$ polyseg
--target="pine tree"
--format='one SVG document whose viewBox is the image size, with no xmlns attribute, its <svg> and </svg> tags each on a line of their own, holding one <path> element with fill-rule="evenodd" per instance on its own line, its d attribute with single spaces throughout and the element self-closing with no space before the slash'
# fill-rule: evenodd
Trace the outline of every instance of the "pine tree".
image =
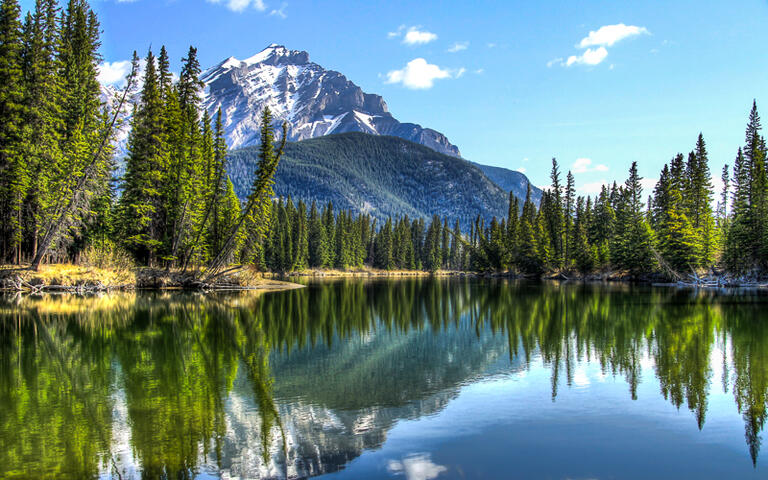
<svg viewBox="0 0 768 480">
<path fill-rule="evenodd" d="M 749 167 L 740 147 L 734 162 L 732 182 L 733 186 L 731 217 L 726 235 L 726 247 L 724 253 L 724 262 L 729 271 L 738 272 L 745 272 L 752 264 L 749 192 Z"/>
<path fill-rule="evenodd" d="M 441 226 L 442 223 L 439 217 L 435 215 L 432 220 L 428 229 L 425 244 L 425 249 L 424 268 L 429 271 L 433 272 L 439 270 L 442 264 Z"/>
<path fill-rule="evenodd" d="M 133 116 L 132 126 L 128 144 L 129 155 L 126 160 L 126 171 L 123 182 L 123 190 L 119 206 L 119 228 L 125 245 L 141 263 L 150 265 L 154 263 L 162 243 L 159 237 L 160 221 L 162 183 L 167 162 L 166 139 L 164 133 L 164 106 L 161 99 L 154 55 L 150 50 L 147 55 L 144 82 L 139 103 Z"/>
<path fill-rule="evenodd" d="M 560 181 L 560 173 L 557 161 L 553 157 L 552 162 L 552 168 L 550 176 L 552 182 L 550 192 L 546 202 L 542 199 L 542 212 L 544 216 L 545 230 L 549 238 L 548 242 L 551 247 L 551 260 L 553 268 L 557 269 L 563 266 L 565 253 L 564 249 L 565 235 L 564 225 L 565 221 L 564 214 L 563 190 Z"/>
<path fill-rule="evenodd" d="M 507 229 L 505 238 L 506 244 L 506 256 L 510 267 L 514 266 L 518 258 L 520 227 L 519 211 L 520 212 L 519 202 L 516 196 L 510 190 L 509 199 L 509 207 L 506 225 Z"/>
<path fill-rule="evenodd" d="M 321 268 L 327 264 L 327 249 L 326 230 L 324 227 L 315 201 L 313 201 L 310 208 L 308 223 L 308 240 L 309 266 L 312 268 Z"/>
<path fill-rule="evenodd" d="M 564 247 L 564 265 L 569 268 L 574 253 L 573 248 L 574 243 L 573 220 L 575 204 L 575 182 L 572 173 L 569 171 L 566 178 L 566 183 L 564 199 L 564 225 L 563 229 Z"/>
<path fill-rule="evenodd" d="M 3 0 L 0 4 L 0 119 L 0 195 L 0 206 L 2 217 L 3 256 L 5 260 L 12 260 L 17 263 L 21 261 L 22 219 L 24 201 L 30 181 L 22 147 L 22 134 L 24 115 L 24 85 L 22 71 L 22 31 L 20 17 L 20 7 L 17 0 Z"/>
</svg>

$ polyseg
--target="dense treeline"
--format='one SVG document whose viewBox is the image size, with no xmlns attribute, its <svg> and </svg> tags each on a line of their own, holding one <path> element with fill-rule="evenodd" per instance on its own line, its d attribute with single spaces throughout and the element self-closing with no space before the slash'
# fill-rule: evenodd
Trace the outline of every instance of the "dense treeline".
<svg viewBox="0 0 768 480">
<path fill-rule="evenodd" d="M 686 157 L 678 153 L 662 170 L 654 190 L 645 203 L 636 161 L 632 165 L 624 185 L 604 186 L 596 197 L 576 197 L 574 177 L 569 171 L 563 184 L 557 162 L 553 160 L 551 188 L 545 191 L 539 209 L 527 198 L 519 215 L 515 199 L 511 198 L 509 217 L 499 222 L 494 218 L 486 229 L 479 220 L 478 239 L 472 242 L 473 267 L 482 270 L 515 270 L 526 273 L 540 273 L 552 271 L 578 271 L 585 274 L 600 270 L 622 270 L 637 275 L 657 272 L 675 278 L 699 269 L 723 268 L 733 274 L 764 273 L 768 264 L 768 193 L 765 168 L 766 149 L 756 105 L 753 103 L 748 122 L 745 147 L 739 148 L 732 175 L 727 164 L 723 170 L 723 189 L 713 210 L 714 193 L 705 141 L 700 133 L 693 150 Z"/>
<path fill-rule="evenodd" d="M 3 261 L 19 262 L 35 257 L 43 241 L 57 243 L 62 249 L 87 242 L 89 237 L 98 234 L 101 216 L 108 201 L 112 166 L 110 149 L 104 140 L 110 127 L 100 102 L 100 88 L 97 79 L 99 36 L 99 22 L 83 0 L 70 0 L 62 10 L 54 0 L 37 0 L 34 9 L 21 22 L 21 11 L 17 0 L 3 0 L 0 4 L 0 150 L 0 253 Z"/>
<path fill-rule="evenodd" d="M 470 267 L 467 248 L 462 247 L 464 241 L 457 221 L 453 231 L 447 224 L 447 220 L 434 216 L 428 225 L 424 219 L 411 220 L 407 216 L 386 220 L 383 225 L 377 225 L 377 221 L 369 215 L 355 215 L 348 210 L 335 213 L 331 202 L 320 209 L 314 201 L 308 209 L 301 199 L 296 204 L 290 198 L 274 201 L 271 219 L 270 234 L 264 244 L 264 266 L 274 272 L 289 272 L 309 268 L 336 269 L 360 268 L 366 266 L 388 270 L 424 270 L 435 271 L 441 269 L 466 270 Z"/>
<path fill-rule="evenodd" d="M 206 265 L 213 271 L 232 261 L 258 260 L 269 217 L 272 180 L 284 145 L 274 146 L 270 111 L 264 111 L 256 177 L 244 203 L 237 198 L 225 167 L 227 150 L 220 111 L 214 121 L 200 105 L 202 85 L 196 49 L 190 46 L 177 81 L 173 81 L 168 54 L 164 46 L 156 58 L 150 48 L 145 60 L 140 92 L 135 92 L 141 67 L 136 53 L 126 87 L 111 104 L 111 110 L 101 101 L 98 74 L 99 22 L 85 0 L 70 0 L 62 10 L 55 0 L 38 0 L 22 23 L 18 0 L 1 0 L 0 5 L 0 163 L 0 261 L 18 263 L 29 260 L 35 269 L 40 262 L 76 260 L 82 252 L 110 256 L 124 250 L 142 265 L 186 268 L 191 265 Z M 115 125 L 127 98 L 135 97 L 124 177 L 116 181 L 112 143 Z"/>
<path fill-rule="evenodd" d="M 545 191 L 538 206 L 532 199 L 530 191 L 522 204 L 510 193 L 508 218 L 487 221 L 478 215 L 467 235 L 462 235 L 459 223 L 435 216 L 427 226 L 423 219 L 410 220 L 407 216 L 388 219 L 380 226 L 368 215 L 355 216 L 348 210 L 334 216 L 330 203 L 319 213 L 314 203 L 308 210 L 301 200 L 296 207 L 291 199 L 277 201 L 266 248 L 266 266 L 273 271 L 289 271 L 307 268 L 341 268 L 369 266 L 389 270 L 396 269 L 508 271 L 534 275 L 558 271 L 588 274 L 600 271 L 625 271 L 635 275 L 658 273 L 675 279 L 694 270 L 721 268 L 735 274 L 763 274 L 768 268 L 768 183 L 765 169 L 766 149 L 756 105 L 752 105 L 744 148 L 739 148 L 732 175 L 728 166 L 723 169 L 723 189 L 713 209 L 714 193 L 705 141 L 700 133 L 693 150 L 688 155 L 678 154 L 663 168 L 652 194 L 645 199 L 636 162 L 632 164 L 627 180 L 622 184 L 605 185 L 596 197 L 576 196 L 575 177 L 568 171 L 564 184 L 557 161 L 553 159 L 550 188 Z"/>
</svg>

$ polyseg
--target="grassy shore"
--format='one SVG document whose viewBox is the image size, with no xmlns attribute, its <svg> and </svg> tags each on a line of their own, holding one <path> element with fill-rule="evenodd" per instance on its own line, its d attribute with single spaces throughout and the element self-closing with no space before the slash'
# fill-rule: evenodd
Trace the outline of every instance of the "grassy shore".
<svg viewBox="0 0 768 480">
<path fill-rule="evenodd" d="M 303 287 L 297 284 L 280 280 L 248 268 L 243 268 L 221 276 L 214 284 L 200 285 L 193 273 L 174 270 L 143 268 L 126 268 L 112 269 L 70 264 L 49 264 L 41 266 L 38 271 L 31 271 L 26 265 L 0 265 L 0 291 L 56 291 L 82 293 L 105 291 L 142 289 L 157 290 L 184 289 L 209 289 L 222 290 L 226 289 L 283 290 Z"/>
</svg>

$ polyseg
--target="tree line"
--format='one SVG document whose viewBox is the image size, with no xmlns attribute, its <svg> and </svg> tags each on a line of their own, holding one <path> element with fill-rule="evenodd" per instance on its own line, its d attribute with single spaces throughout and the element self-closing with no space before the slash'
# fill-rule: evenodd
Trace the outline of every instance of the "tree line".
<svg viewBox="0 0 768 480">
<path fill-rule="evenodd" d="M 70 0 L 61 8 L 55 0 L 39 0 L 22 21 L 18 0 L 0 1 L 0 159 L 0 260 L 4 263 L 31 262 L 34 269 L 43 261 L 69 261 L 90 250 L 108 254 L 124 249 L 141 265 L 175 267 L 205 266 L 213 272 L 232 262 L 249 262 L 259 257 L 271 211 L 272 181 L 285 143 L 276 144 L 269 110 L 263 112 L 258 166 L 249 197 L 241 203 L 226 172 L 226 152 L 221 112 L 213 120 L 201 104 L 202 85 L 196 48 L 190 46 L 177 80 L 173 80 L 168 52 L 162 47 L 157 58 L 150 49 L 142 65 L 135 52 L 126 85 L 112 102 L 103 102 L 98 79 L 100 36 L 98 19 L 85 0 Z M 124 105 L 133 105 L 124 176 L 115 179 L 114 139 Z"/>
<path fill-rule="evenodd" d="M 382 269 L 509 271 L 532 275 L 559 272 L 589 274 L 602 271 L 625 271 L 635 275 L 658 273 L 677 279 L 695 270 L 720 269 L 734 274 L 761 273 L 768 269 L 768 185 L 765 168 L 766 148 L 757 107 L 753 102 L 746 131 L 745 147 L 740 147 L 732 170 L 727 164 L 722 171 L 723 188 L 716 201 L 705 140 L 700 133 L 689 155 L 677 154 L 665 165 L 651 194 L 645 198 L 636 161 L 631 166 L 625 183 L 605 185 L 596 196 L 577 196 L 574 176 L 568 171 L 564 183 L 557 160 L 552 160 L 551 183 L 537 206 L 529 193 L 522 203 L 510 193 L 508 218 L 476 218 L 466 235 L 462 233 L 459 222 L 434 216 L 428 226 L 423 219 L 389 218 L 380 226 L 369 215 L 343 211 L 334 216 L 332 203 L 319 210 L 314 201 L 309 209 L 300 199 L 296 205 L 291 198 L 274 201 L 270 230 L 264 249 L 263 265 L 270 270 L 283 272 L 312 268 L 344 268 L 369 266 Z"/>
<path fill-rule="evenodd" d="M 435 271 L 440 269 L 469 270 L 468 249 L 461 247 L 464 241 L 457 221 L 453 230 L 448 225 L 446 220 L 434 215 L 429 224 L 423 219 L 411 219 L 407 216 L 387 219 L 382 225 L 378 225 L 376 219 L 366 214 L 357 215 L 351 210 L 342 210 L 336 213 L 332 201 L 320 208 L 314 200 L 309 208 L 301 199 L 296 203 L 290 198 L 274 200 L 269 235 L 264 243 L 262 263 L 263 267 L 273 272 L 289 272 L 307 269 L 339 269 L 362 268 L 368 266 L 385 270 L 422 270 Z"/>
</svg>

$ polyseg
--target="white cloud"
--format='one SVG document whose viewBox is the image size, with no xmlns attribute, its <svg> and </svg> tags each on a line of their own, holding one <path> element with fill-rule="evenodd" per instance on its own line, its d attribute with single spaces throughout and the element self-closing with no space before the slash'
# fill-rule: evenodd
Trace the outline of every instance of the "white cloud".
<svg viewBox="0 0 768 480">
<path fill-rule="evenodd" d="M 386 75 L 386 83 L 393 84 L 401 84 L 405 87 L 411 89 L 428 89 L 434 86 L 434 80 L 451 78 L 452 76 L 449 70 L 443 69 L 436 65 L 430 64 L 423 58 L 417 58 L 409 62 L 403 69 L 389 71 Z"/>
<path fill-rule="evenodd" d="M 402 35 L 402 32 L 406 29 L 406 25 L 400 25 L 395 31 L 389 32 L 387 33 L 387 37 L 391 39 L 396 38 Z"/>
<path fill-rule="evenodd" d="M 406 25 L 400 25 L 395 31 L 387 32 L 387 38 L 392 39 L 402 37 L 402 43 L 408 45 L 420 45 L 430 43 L 438 38 L 437 34 L 424 30 L 422 30 L 420 26 L 416 26 L 406 27 Z"/>
<path fill-rule="evenodd" d="M 403 39 L 403 43 L 409 45 L 416 45 L 425 44 L 433 41 L 437 39 L 437 35 L 431 32 L 419 30 L 418 27 L 411 27 L 405 34 Z"/>
<path fill-rule="evenodd" d="M 547 62 L 547 67 L 549 68 L 557 64 L 563 64 L 564 59 L 562 57 L 558 57 Z"/>
<path fill-rule="evenodd" d="M 270 15 L 271 16 L 277 16 L 283 19 L 287 19 L 287 15 L 285 12 L 286 6 L 287 8 L 287 3 L 282 3 L 282 4 L 279 9 L 275 9 L 271 10 Z"/>
<path fill-rule="evenodd" d="M 131 67 L 131 61 L 125 60 L 126 61 L 109 62 L 105 62 L 100 65 L 98 69 L 99 70 L 97 80 L 103 85 L 119 85 L 125 82 L 125 78 L 130 73 Z"/>
<path fill-rule="evenodd" d="M 455 42 L 447 51 L 450 53 L 454 53 L 465 50 L 469 47 L 469 42 Z"/>
<path fill-rule="evenodd" d="M 596 49 L 589 48 L 581 55 L 576 56 L 574 55 L 570 56 L 564 64 L 569 67 L 573 65 L 588 65 L 592 66 L 600 63 L 608 56 L 608 52 L 603 46 Z"/>
<path fill-rule="evenodd" d="M 519 167 L 518 169 L 517 167 L 517 171 L 524 174 L 528 171 L 527 170 L 525 167 Z"/>
<path fill-rule="evenodd" d="M 595 46 L 611 47 L 616 43 L 626 38 L 642 34 L 649 34 L 650 32 L 644 27 L 621 24 L 601 26 L 597 31 L 590 31 L 587 37 L 583 38 L 577 46 L 579 48 L 585 48 Z"/>
<path fill-rule="evenodd" d="M 441 465 L 435 464 L 428 455 L 422 454 L 411 456 L 400 461 L 396 460 L 389 460 L 387 467 L 388 472 L 395 475 L 404 475 L 407 480 L 431 480 L 436 478 L 442 473 L 448 470 L 446 467 Z"/>
<path fill-rule="evenodd" d="M 454 78 L 459 78 L 463 76 L 466 72 L 466 68 L 462 67 L 456 71 Z"/>
<path fill-rule="evenodd" d="M 605 172 L 609 170 L 607 166 L 603 164 L 592 165 L 592 160 L 588 158 L 579 158 L 575 160 L 571 167 L 571 172 L 574 173 L 601 172 Z"/>
<path fill-rule="evenodd" d="M 583 38 L 576 46 L 575 48 L 586 49 L 582 54 L 569 56 L 564 62 L 562 58 L 556 58 L 546 63 L 548 67 L 558 64 L 562 66 L 569 67 L 576 65 L 594 66 L 603 62 L 608 55 L 608 51 L 605 47 L 611 47 L 620 41 L 626 38 L 643 34 L 651 34 L 645 27 L 621 24 L 601 26 L 598 30 L 589 32 L 588 36 Z M 609 68 L 612 70 L 614 66 L 611 64 Z"/>
<path fill-rule="evenodd" d="M 263 0 L 205 0 L 210 3 L 219 4 L 225 4 L 227 8 L 233 11 L 238 12 L 242 12 L 248 8 L 252 7 L 260 11 L 265 11 L 267 7 Z"/>
<path fill-rule="evenodd" d="M 485 70 L 482 68 L 478 68 L 480 69 L 474 70 L 474 73 L 480 75 L 478 74 L 483 74 Z"/>
</svg>

